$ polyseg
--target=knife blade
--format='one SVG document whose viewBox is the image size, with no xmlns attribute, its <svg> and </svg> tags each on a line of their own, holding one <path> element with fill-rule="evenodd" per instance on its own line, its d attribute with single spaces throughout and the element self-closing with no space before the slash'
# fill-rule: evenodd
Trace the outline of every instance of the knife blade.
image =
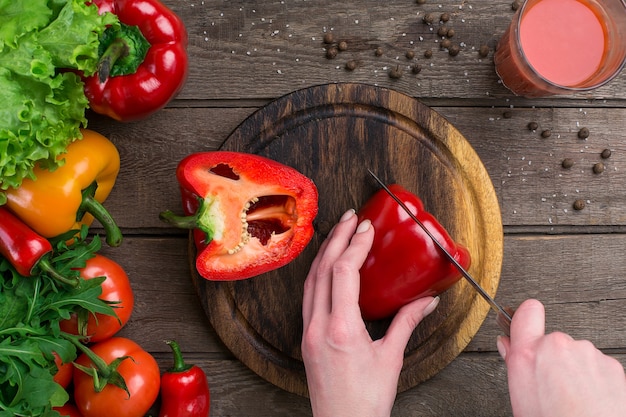
<svg viewBox="0 0 626 417">
<path fill-rule="evenodd" d="M 376 181 L 387 193 L 410 217 L 414 221 L 418 224 L 431 239 L 442 253 L 455 267 L 467 281 L 489 305 L 497 314 L 497 323 L 508 337 L 510 334 L 510 326 L 512 318 L 511 310 L 503 307 L 492 297 L 485 290 L 470 274 L 466 269 L 461 266 L 458 262 L 443 246 L 425 226 L 409 209 L 384 183 L 374 172 L 368 169 L 369 173 Z"/>
</svg>

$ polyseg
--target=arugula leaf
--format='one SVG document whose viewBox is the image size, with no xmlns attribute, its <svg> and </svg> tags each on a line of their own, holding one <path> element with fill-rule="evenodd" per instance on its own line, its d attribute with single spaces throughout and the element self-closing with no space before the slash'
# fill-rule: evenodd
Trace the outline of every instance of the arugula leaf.
<svg viewBox="0 0 626 417">
<path fill-rule="evenodd" d="M 85 111 L 88 107 L 88 101 L 84 94 L 83 83 L 74 71 L 79 71 L 88 76 L 96 71 L 99 58 L 98 54 L 99 40 L 107 26 L 120 24 L 117 17 L 110 13 L 99 15 L 97 6 L 81 0 L 0 0 L 0 101 L 3 105 L 0 109 L 0 190 L 18 187 L 24 178 L 34 178 L 33 169 L 38 163 L 45 169 L 53 170 L 63 163 L 62 155 L 71 142 L 82 138 L 80 128 L 88 126 Z M 0 204 L 5 203 L 6 196 L 0 192 Z"/>
<path fill-rule="evenodd" d="M 51 261 L 55 269 L 64 271 L 80 280 L 78 286 L 74 287 L 62 285 L 44 273 L 35 277 L 24 277 L 18 274 L 7 260 L 0 257 L 0 417 L 12 415 L 46 416 L 58 416 L 51 407 L 63 404 L 68 398 L 67 392 L 53 380 L 53 374 L 56 370 L 53 353 L 57 354 L 66 363 L 76 359 L 79 353 L 77 349 L 78 337 L 61 332 L 59 322 L 70 317 L 71 313 L 81 308 L 93 313 L 116 315 L 111 304 L 99 299 L 105 277 L 86 280 L 81 278 L 77 269 L 85 266 L 87 261 L 101 248 L 101 241 L 97 236 L 87 242 L 88 227 L 83 227 L 76 239 L 53 241 L 54 250 Z"/>
</svg>

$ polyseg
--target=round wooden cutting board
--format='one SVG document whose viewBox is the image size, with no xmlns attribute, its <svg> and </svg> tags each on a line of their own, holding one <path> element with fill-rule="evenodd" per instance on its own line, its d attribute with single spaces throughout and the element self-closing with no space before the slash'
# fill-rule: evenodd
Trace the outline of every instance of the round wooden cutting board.
<svg viewBox="0 0 626 417">
<path fill-rule="evenodd" d="M 300 350 L 302 327 L 301 307 L 304 281 L 313 258 L 330 229 L 348 208 L 359 208 L 378 188 L 367 172 L 368 167 L 388 184 L 399 183 L 422 198 L 427 210 L 434 215 L 454 239 L 467 247 L 473 257 L 470 272 L 493 297 L 499 284 L 503 252 L 503 232 L 498 201 L 490 178 L 478 156 L 463 136 L 440 115 L 415 99 L 391 90 L 360 84 L 329 84 L 296 91 L 269 104 L 249 117 L 227 138 L 221 149 L 259 154 L 295 168 L 316 182 L 319 193 L 319 213 L 314 223 L 316 233 L 305 251 L 295 260 L 285 267 L 251 279 L 233 282 L 212 282 L 201 278 L 195 272 L 193 243 L 190 247 L 194 283 L 211 324 L 225 344 L 240 361 L 266 380 L 290 392 L 308 396 L 306 377 Z M 399 392 L 413 387 L 433 376 L 453 360 L 468 344 L 486 317 L 489 307 L 463 279 L 443 294 L 438 308 L 418 326 L 408 344 L 399 383 Z M 366 323 L 373 338 L 382 337 L 388 325 L 388 321 Z"/>
</svg>

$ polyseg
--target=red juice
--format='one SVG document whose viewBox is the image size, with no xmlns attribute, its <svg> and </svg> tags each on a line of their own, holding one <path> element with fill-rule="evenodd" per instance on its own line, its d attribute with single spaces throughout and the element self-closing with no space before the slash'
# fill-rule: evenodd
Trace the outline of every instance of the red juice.
<svg viewBox="0 0 626 417">
<path fill-rule="evenodd" d="M 525 4 L 517 12 L 509 28 L 500 40 L 494 58 L 497 73 L 505 86 L 518 95 L 529 97 L 538 97 L 557 94 L 564 94 L 596 88 L 612 79 L 626 65 L 626 3 L 621 0 L 526 0 Z"/>
<path fill-rule="evenodd" d="M 553 83 L 564 86 L 575 86 L 587 80 L 599 69 L 606 51 L 606 37 L 605 29 L 596 13 L 583 2 L 575 0 L 544 0 L 531 7 L 521 19 L 519 34 L 522 49 L 530 65 L 544 78 Z"/>
</svg>

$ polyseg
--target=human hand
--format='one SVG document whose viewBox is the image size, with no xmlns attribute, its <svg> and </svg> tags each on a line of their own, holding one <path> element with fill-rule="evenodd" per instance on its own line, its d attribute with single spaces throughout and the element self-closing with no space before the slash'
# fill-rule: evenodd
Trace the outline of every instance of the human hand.
<svg viewBox="0 0 626 417">
<path fill-rule="evenodd" d="M 499 337 L 497 343 L 499 352 L 505 360 L 508 370 L 509 389 L 513 414 L 517 417 L 566 416 L 570 417 L 597 416 L 608 417 L 626 415 L 626 377 L 623 366 L 615 359 L 605 355 L 597 349 L 588 341 L 576 341 L 568 335 L 560 332 L 545 335 L 545 317 L 544 306 L 536 300 L 526 300 L 515 312 L 511 325 L 511 338 Z"/>
<path fill-rule="evenodd" d="M 416 325 L 437 306 L 439 298 L 427 297 L 415 301 L 403 307 L 395 316 L 385 336 L 381 339 L 374 341 L 369 336 L 358 305 L 360 281 L 359 271 L 372 245 L 374 230 L 369 221 L 365 220 L 357 227 L 357 217 L 352 209 L 345 213 L 322 245 L 312 265 L 304 286 L 302 355 L 305 366 L 313 414 L 317 417 L 374 417 L 389 416 L 396 396 L 398 380 L 403 361 L 404 350 Z"/>
</svg>

